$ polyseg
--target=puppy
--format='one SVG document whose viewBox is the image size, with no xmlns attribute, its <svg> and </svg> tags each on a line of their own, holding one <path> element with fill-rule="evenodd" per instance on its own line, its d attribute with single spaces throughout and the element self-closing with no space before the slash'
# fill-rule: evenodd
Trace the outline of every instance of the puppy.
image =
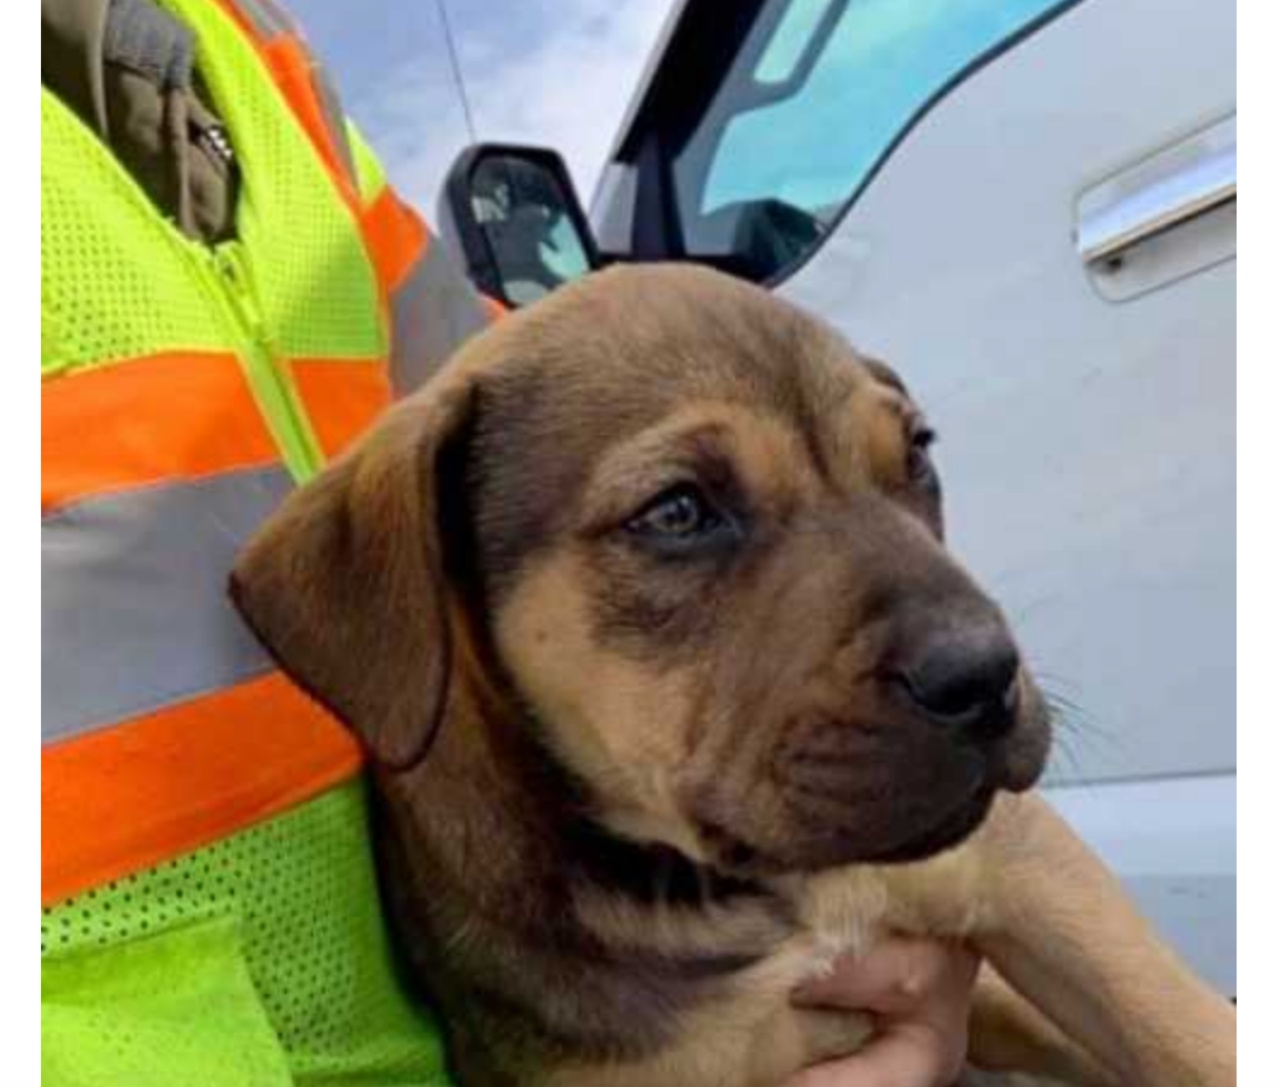
<svg viewBox="0 0 1280 1087">
<path fill-rule="evenodd" d="M 378 847 L 387 908 L 413 976 L 443 1016 L 454 1070 L 463 1085 L 773 1086 L 801 1067 L 857 1049 L 871 1029 L 862 1016 L 792 1008 L 791 989 L 891 929 L 972 939 L 1037 1012 L 1005 990 L 975 1018 L 975 1055 L 1083 1080 L 1164 1087 L 1234 1083 L 1234 1013 L 1160 945 L 1095 859 L 1029 790 L 1049 750 L 1049 717 L 1000 611 L 947 552 L 930 426 L 896 374 L 799 310 L 757 288 L 690 266 L 615 268 L 564 289 L 479 336 L 343 458 L 290 498 L 247 548 L 231 579 L 244 618 L 292 677 L 354 730 L 368 750 L 378 801 Z"/>
</svg>

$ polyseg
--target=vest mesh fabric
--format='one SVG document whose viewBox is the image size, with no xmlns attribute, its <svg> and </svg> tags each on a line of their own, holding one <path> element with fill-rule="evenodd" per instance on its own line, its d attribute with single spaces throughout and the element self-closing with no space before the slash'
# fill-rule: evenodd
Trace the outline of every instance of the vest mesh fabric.
<svg viewBox="0 0 1280 1087">
<path fill-rule="evenodd" d="M 42 155 L 41 276 L 42 305 L 42 373 L 47 376 L 176 347 L 195 349 L 229 349 L 236 341 L 235 334 L 214 305 L 194 267 L 196 256 L 174 228 L 160 217 L 144 192 L 98 139 L 54 95 L 41 88 Z"/>
<path fill-rule="evenodd" d="M 45 375 L 170 349 L 236 349 L 248 335 L 217 278 L 215 251 L 190 241 L 160 216 L 143 191 L 111 153 L 54 95 L 42 89 L 42 226 L 43 368 Z M 216 106 L 232 134 L 243 174 L 234 244 L 274 357 L 368 359 L 371 365 L 386 354 L 386 331 L 376 277 L 355 217 L 272 81 L 254 46 L 212 1 L 167 3 L 198 35 L 197 60 Z"/>
<path fill-rule="evenodd" d="M 42 1028 L 42 1083 L 67 1087 L 92 1087 L 128 1084 L 132 1087 L 161 1087 L 168 1084 L 199 1084 L 204 1087 L 285 1087 L 292 1082 L 286 1059 L 257 1000 L 237 948 L 233 924 L 215 921 L 187 927 L 158 939 L 141 939 L 117 948 L 111 953 L 63 956 L 45 968 Z"/>
<path fill-rule="evenodd" d="M 60 903 L 42 913 L 42 1050 L 45 1087 L 273 1086 L 426 1087 L 447 1083 L 437 1030 L 397 978 L 379 910 L 362 783 L 352 782 L 214 844 Z M 193 242 L 164 220 L 112 153 L 54 96 L 42 90 L 42 374 L 72 381 L 76 370 L 164 352 L 225 351 L 239 355 L 259 406 L 295 478 L 302 478 L 315 443 L 290 376 L 291 359 L 341 359 L 375 366 L 385 353 L 385 315 L 374 272 L 353 214 L 275 85 L 255 47 L 213 0 L 160 0 L 196 32 L 198 66 L 240 158 L 243 179 L 236 216 L 238 240 L 220 253 Z M 221 276 L 225 255 L 243 277 L 233 290 Z"/>
<path fill-rule="evenodd" d="M 369 844 L 363 785 L 356 781 L 209 847 L 88 892 L 42 912 L 44 1070 L 46 1087 L 85 1083 L 101 1087 L 171 1087 L 177 1083 L 264 1085 L 293 1082 L 306 1087 L 433 1087 L 447 1084 L 439 1036 L 397 979 L 381 917 Z"/>
<path fill-rule="evenodd" d="M 376 279 L 352 210 L 341 200 L 330 175 L 270 78 L 261 57 L 234 22 L 210 0 L 169 0 L 166 4 L 197 33 L 196 61 L 217 109 L 229 129 L 241 165 L 242 189 L 235 225 L 247 252 L 254 286 L 278 353 L 293 357 L 381 358 L 387 351 Z"/>
<path fill-rule="evenodd" d="M 366 205 L 370 204 L 386 185 L 386 178 L 381 164 L 356 125 L 348 120 L 346 127 L 347 137 L 353 160 L 361 200 Z"/>
</svg>

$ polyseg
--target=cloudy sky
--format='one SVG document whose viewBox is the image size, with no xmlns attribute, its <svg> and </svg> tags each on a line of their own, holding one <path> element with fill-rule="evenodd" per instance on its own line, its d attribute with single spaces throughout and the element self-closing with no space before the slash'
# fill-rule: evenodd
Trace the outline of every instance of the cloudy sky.
<svg viewBox="0 0 1280 1087">
<path fill-rule="evenodd" d="M 587 201 L 651 47 L 671 5 L 669 0 L 446 0 L 478 139 L 553 145 L 566 158 L 583 200 Z M 437 0 L 382 0 L 356 5 L 347 0 L 288 0 L 287 6 L 301 24 L 312 47 L 330 69 L 346 106 L 380 155 L 396 187 L 432 219 L 439 183 L 456 153 L 468 142 L 463 112 L 448 63 Z"/>
</svg>

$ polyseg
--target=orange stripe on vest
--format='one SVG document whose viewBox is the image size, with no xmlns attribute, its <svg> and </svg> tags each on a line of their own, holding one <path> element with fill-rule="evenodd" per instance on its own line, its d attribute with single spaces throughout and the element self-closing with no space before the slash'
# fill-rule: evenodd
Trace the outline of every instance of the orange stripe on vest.
<svg viewBox="0 0 1280 1087">
<path fill-rule="evenodd" d="M 348 204 L 357 212 L 359 203 L 353 179 L 349 177 L 333 143 L 327 122 L 312 83 L 310 60 L 302 44 L 292 35 L 279 35 L 265 42 L 254 39 L 280 91 L 315 148 Z"/>
<path fill-rule="evenodd" d="M 123 362 L 47 381 L 42 388 L 42 507 L 45 512 L 90 495 L 273 463 L 279 457 L 234 355 L 216 353 L 165 353 Z"/>
<path fill-rule="evenodd" d="M 385 185 L 363 214 L 361 219 L 362 229 L 371 255 L 377 268 L 379 278 L 388 293 L 394 292 L 404 282 L 415 263 L 425 256 L 429 235 L 425 225 L 416 213 L 399 199 L 389 185 Z"/>
<path fill-rule="evenodd" d="M 347 731 L 279 673 L 274 674 L 104 730 L 47 747 L 42 754 L 42 902 L 46 905 L 200 847 L 300 803 L 355 774 L 361 765 L 360 749 Z"/>
<path fill-rule="evenodd" d="M 410 268 L 424 253 L 428 235 L 425 226 L 416 214 L 399 200 L 387 185 L 367 208 L 363 207 L 353 178 L 349 176 L 337 151 L 312 79 L 310 58 L 304 45 L 293 35 L 281 33 L 266 37 L 259 33 L 231 0 L 219 0 L 220 7 L 231 17 L 254 44 L 283 97 L 308 137 L 358 224 L 385 296 L 403 281 Z"/>
<path fill-rule="evenodd" d="M 359 207 L 353 179 L 348 177 L 334 146 L 311 80 L 309 56 L 301 42 L 291 34 L 281 32 L 268 37 L 261 33 L 232 0 L 217 0 L 218 6 L 254 45 L 286 102 L 317 151 L 344 199 L 358 216 Z"/>
<path fill-rule="evenodd" d="M 331 458 L 339 453 L 375 421 L 382 411 L 389 406 L 392 396 L 386 365 L 371 361 L 348 361 L 329 359 L 293 359 L 290 368 L 299 392 L 307 406 L 313 429 L 325 455 Z"/>
</svg>

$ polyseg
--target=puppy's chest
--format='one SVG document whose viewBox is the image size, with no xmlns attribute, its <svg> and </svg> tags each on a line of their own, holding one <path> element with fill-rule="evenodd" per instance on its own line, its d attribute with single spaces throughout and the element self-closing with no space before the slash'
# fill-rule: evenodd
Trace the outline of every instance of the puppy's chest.
<svg viewBox="0 0 1280 1087">
<path fill-rule="evenodd" d="M 838 956 L 864 954 L 890 932 L 964 938 L 986 925 L 987 913 L 982 866 L 977 851 L 961 848 L 922 863 L 888 867 L 854 866 L 805 877 L 778 888 L 790 904 L 790 922 L 786 935 L 776 939 L 758 961 L 735 976 L 729 995 L 755 1003 L 786 1002 L 795 985 L 829 971 Z"/>
<path fill-rule="evenodd" d="M 819 1016 L 796 1009 L 789 998 L 796 986 L 829 970 L 840 954 L 866 952 L 889 930 L 961 934 L 978 921 L 979 908 L 968 898 L 976 877 L 975 869 L 960 857 L 904 869 L 849 868 L 773 886 L 775 909 L 749 896 L 707 901 L 693 911 L 652 910 L 647 917 L 648 947 L 679 961 L 723 965 L 698 977 L 684 969 L 671 976 L 666 1005 L 673 1013 L 663 1029 L 663 1040 L 638 1062 L 612 1066 L 608 1075 L 590 1081 L 624 1087 L 653 1084 L 741 1087 L 745 1084 L 771 1086 L 812 1061 L 854 1051 L 868 1035 L 869 1023 L 857 1014 Z M 595 928 L 606 915 L 598 913 L 590 920 Z M 635 917 L 621 923 L 628 929 Z"/>
<path fill-rule="evenodd" d="M 988 924 L 989 905 L 984 854 L 980 841 L 973 841 L 923 862 L 881 866 L 867 865 L 837 869 L 808 877 L 794 893 L 801 928 L 818 944 L 837 953 L 865 951 L 887 931 L 918 935 L 967 937 Z"/>
</svg>

